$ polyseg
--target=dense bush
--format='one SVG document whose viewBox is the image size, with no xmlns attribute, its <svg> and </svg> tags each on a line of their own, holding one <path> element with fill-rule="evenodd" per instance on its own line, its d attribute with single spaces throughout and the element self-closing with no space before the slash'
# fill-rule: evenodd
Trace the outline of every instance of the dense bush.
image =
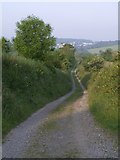
<svg viewBox="0 0 120 160">
<path fill-rule="evenodd" d="M 106 58 L 106 59 L 101 58 L 101 54 L 98 59 L 98 63 L 97 63 L 96 59 L 94 62 L 95 55 L 87 55 L 81 57 L 80 62 L 80 63 L 77 68 L 77 74 L 86 88 L 88 87 L 89 103 L 91 113 L 92 113 L 97 121 L 104 127 L 113 131 L 117 131 L 118 127 L 118 77 L 118 53 L 116 53 L 112 52 L 110 55 L 112 55 L 112 61 L 105 61 L 110 58 L 109 57 L 109 52 L 108 54 Z M 100 58 L 101 61 L 99 61 Z M 93 67 L 94 65 L 95 69 Z M 91 65 L 92 63 L 92 67 Z"/>
<path fill-rule="evenodd" d="M 76 72 L 77 75 L 86 89 L 87 89 L 91 75 L 93 74 L 91 73 L 86 71 L 84 67 L 81 65 L 79 65 Z"/>
<path fill-rule="evenodd" d="M 64 47 L 60 49 L 59 50 L 58 54 L 61 64 L 61 69 L 66 70 L 70 68 L 74 67 L 74 66 L 76 62 L 74 53 L 75 51 L 74 47 L 72 47 L 68 44 L 64 45 Z"/>
<path fill-rule="evenodd" d="M 103 67 L 104 63 L 104 59 L 102 57 L 95 55 L 97 56 L 92 56 L 86 57 L 86 58 L 83 63 L 83 65 L 86 71 L 95 71 L 99 70 Z"/>
<path fill-rule="evenodd" d="M 0 41 L 0 42 L 2 45 L 2 53 L 9 53 L 11 50 L 11 44 L 9 40 L 8 40 L 4 37 L 2 37 Z"/>
<path fill-rule="evenodd" d="M 37 17 L 32 15 L 21 21 L 17 23 L 16 36 L 13 40 L 12 50 L 10 55 L 3 55 L 3 80 L 2 78 L 3 86 L 3 135 L 7 133 L 10 129 L 14 127 L 29 116 L 38 109 L 42 107 L 49 102 L 65 94 L 71 90 L 72 84 L 70 75 L 69 70 L 75 65 L 74 47 L 70 45 L 66 44 L 62 49 L 55 50 L 55 39 L 52 35 L 52 29 L 50 25 L 45 23 Z M 1 42 L 3 43 L 2 47 L 8 51 L 7 44 L 5 39 Z M 12 51 L 16 52 L 17 49 L 17 53 L 13 54 Z"/>
<path fill-rule="evenodd" d="M 89 95 L 89 99 L 90 109 L 93 114 L 94 115 L 96 120 L 105 127 L 112 130 L 116 131 L 118 128 L 118 66 L 116 62 L 115 64 L 113 64 L 108 67 L 104 67 L 97 75 L 93 75 L 93 77 L 91 78 L 88 91 Z"/>
<path fill-rule="evenodd" d="M 74 48 L 72 48 L 68 45 L 65 45 L 64 47 L 60 49 L 56 49 L 56 50 L 49 53 L 48 53 L 47 57 L 44 62 L 47 63 L 45 64 L 51 68 L 55 67 L 56 68 L 60 69 L 64 71 L 68 70 L 73 68 L 76 62 L 74 52 Z"/>
<path fill-rule="evenodd" d="M 47 103 L 65 94 L 71 90 L 71 81 L 70 76 L 67 72 L 63 72 L 57 69 L 54 69 L 54 73 L 50 68 L 46 67 L 44 63 L 40 63 L 33 60 L 28 59 L 21 57 L 4 55 L 3 58 L 3 80 L 2 78 L 3 86 L 3 135 L 7 133 L 10 129 L 14 127 L 22 121 L 24 120 L 30 115 L 37 110 L 42 107 Z"/>
<path fill-rule="evenodd" d="M 106 51 L 103 51 L 100 53 L 101 55 L 104 59 L 106 61 L 112 62 L 118 60 L 118 52 L 116 52 L 114 51 L 113 53 L 112 49 L 106 49 Z"/>
</svg>

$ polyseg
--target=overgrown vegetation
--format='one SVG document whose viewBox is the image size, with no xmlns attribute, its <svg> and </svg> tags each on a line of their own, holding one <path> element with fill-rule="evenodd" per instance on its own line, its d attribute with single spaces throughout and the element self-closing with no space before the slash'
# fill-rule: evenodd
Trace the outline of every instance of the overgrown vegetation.
<svg viewBox="0 0 120 160">
<path fill-rule="evenodd" d="M 62 72 L 59 70 L 55 69 L 54 72 L 52 71 L 42 63 L 37 62 L 33 60 L 23 58 L 23 57 L 4 55 L 3 58 L 3 134 L 6 134 L 10 129 L 14 127 L 29 116 L 30 114 L 34 112 L 38 109 L 42 107 L 47 103 L 65 94 L 71 90 L 71 86 L 72 84 L 69 73 L 67 72 Z"/>
<path fill-rule="evenodd" d="M 9 53 L 11 50 L 11 45 L 12 45 L 10 41 L 11 40 L 8 40 L 4 37 L 2 37 L 0 41 L 0 44 L 2 44 L 2 52 L 5 53 Z"/>
<path fill-rule="evenodd" d="M 11 48 L 18 54 L 12 54 L 9 49 L 3 50 L 3 77 L 2 81 L 3 87 L 2 93 L 3 93 L 3 136 L 7 134 L 10 130 L 24 120 L 34 112 L 42 107 L 49 102 L 54 100 L 70 91 L 72 88 L 72 83 L 70 73 L 71 68 L 75 65 L 74 48 L 70 45 L 66 44 L 63 48 L 59 49 L 58 50 L 54 48 L 55 42 L 55 38 L 51 36 L 52 29 L 50 25 L 45 23 L 37 17 L 33 16 L 28 16 L 27 18 L 17 23 L 17 27 L 16 36 L 13 40 Z M 2 47 L 7 48 L 8 43 L 6 43 L 7 39 L 4 44 L 2 40 Z"/>
<path fill-rule="evenodd" d="M 118 129 L 118 63 L 117 65 L 118 59 L 118 52 L 114 52 L 108 49 L 104 52 L 100 52 L 102 53 L 99 55 L 91 55 L 87 54 L 79 56 L 79 64 L 77 70 L 77 75 L 79 76 L 86 88 L 88 88 L 89 100 L 89 104 L 91 113 L 92 113 L 97 121 L 104 127 L 113 131 L 117 131 Z"/>
<path fill-rule="evenodd" d="M 77 69 L 77 72 L 76 72 L 78 76 L 81 80 L 82 84 L 86 87 L 84 88 L 87 88 L 89 79 L 91 78 L 92 73 L 97 72 L 103 67 L 104 63 L 104 59 L 101 57 L 97 55 L 91 55 L 87 54 L 84 56 L 82 55 L 79 60 L 79 65 Z"/>
<path fill-rule="evenodd" d="M 52 111 L 52 113 L 45 122 L 42 129 L 44 130 L 42 131 L 47 130 L 51 130 L 52 128 L 52 130 L 57 128 L 57 119 L 60 119 L 66 115 L 67 115 L 71 114 L 72 110 L 71 107 L 69 107 L 73 102 L 83 95 L 83 91 L 79 83 L 75 77 L 74 75 L 73 75 L 75 82 L 76 89 L 74 93 L 64 102 L 55 109 Z"/>
<path fill-rule="evenodd" d="M 104 67 L 96 76 L 96 74 L 94 75 L 93 76 L 90 81 L 88 90 L 89 94 L 89 101 L 90 109 L 93 114 L 98 122 L 106 128 L 110 129 L 114 131 L 117 131 L 118 127 L 118 65 L 115 63 L 108 67 Z"/>
</svg>

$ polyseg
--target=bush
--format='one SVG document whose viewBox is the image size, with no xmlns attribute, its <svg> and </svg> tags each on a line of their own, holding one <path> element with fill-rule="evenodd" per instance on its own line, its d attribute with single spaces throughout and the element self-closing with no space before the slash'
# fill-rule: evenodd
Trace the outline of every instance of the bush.
<svg viewBox="0 0 120 160">
<path fill-rule="evenodd" d="M 4 135 L 10 131 L 10 129 L 14 127 L 24 120 L 34 112 L 42 107 L 47 103 L 65 94 L 71 90 L 71 84 L 72 84 L 70 76 L 67 72 L 62 72 L 56 68 L 53 73 L 48 67 L 46 67 L 44 63 L 40 63 L 33 60 L 27 59 L 22 57 L 5 55 L 3 57 L 3 76 L 2 80 L 3 84 L 3 136 Z"/>
<path fill-rule="evenodd" d="M 118 77 L 118 57 L 118 53 L 116 53 L 112 52 L 113 60 L 113 62 L 105 61 L 100 55 L 98 58 L 94 55 L 92 55 L 82 56 L 82 60 L 78 67 L 77 68 L 77 74 L 86 88 L 88 88 L 89 102 L 90 110 L 93 115 L 98 122 L 105 128 L 109 129 L 116 132 L 118 129 Z M 95 57 L 95 61 L 94 59 Z"/>
<path fill-rule="evenodd" d="M 102 68 L 103 68 L 104 63 L 104 59 L 102 57 L 98 56 L 92 56 L 86 60 L 83 64 L 84 67 L 86 71 L 97 71 L 101 69 Z"/>
<path fill-rule="evenodd" d="M 79 66 L 76 73 L 79 78 L 86 89 L 87 89 L 89 82 L 89 81 L 91 77 L 92 73 L 86 71 L 84 67 L 81 65 L 79 65 Z"/>
<path fill-rule="evenodd" d="M 9 53 L 11 50 L 11 44 L 9 40 L 8 41 L 5 37 L 1 37 L 3 38 L 0 40 L 2 42 L 0 42 L 2 45 L 2 53 Z"/>
<path fill-rule="evenodd" d="M 110 61 L 110 62 L 114 60 L 113 52 L 111 48 L 107 48 L 109 49 L 106 49 L 106 51 L 102 52 L 101 55 L 104 59 L 106 61 Z"/>
<path fill-rule="evenodd" d="M 103 68 L 97 75 L 95 73 L 93 76 L 90 81 L 88 92 L 89 94 L 89 99 L 90 109 L 94 116 L 96 120 L 106 128 L 110 129 L 114 131 L 117 131 L 118 127 L 118 66 L 116 62 L 108 67 Z"/>
</svg>

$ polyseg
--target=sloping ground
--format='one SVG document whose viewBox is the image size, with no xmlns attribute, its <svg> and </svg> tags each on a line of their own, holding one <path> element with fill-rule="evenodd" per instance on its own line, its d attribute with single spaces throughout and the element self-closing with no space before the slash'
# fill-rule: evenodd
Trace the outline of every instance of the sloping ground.
<svg viewBox="0 0 120 160">
<path fill-rule="evenodd" d="M 36 133 L 36 131 L 39 127 L 46 119 L 50 113 L 52 111 L 59 105 L 65 101 L 75 90 L 75 84 L 73 80 L 73 84 L 72 91 L 66 95 L 50 103 L 49 103 L 41 109 L 35 113 L 25 121 L 18 126 L 10 132 L 4 140 L 4 142 L 2 148 L 2 154 L 3 158 L 24 158 L 24 156 L 22 154 L 25 149 L 26 151 L 26 148 L 29 144 L 32 138 Z"/>
<path fill-rule="evenodd" d="M 118 51 L 118 45 L 113 45 L 109 46 L 103 47 L 98 48 L 88 49 L 88 52 L 95 54 L 93 53 L 99 53 L 99 51 L 104 51 L 109 48 L 110 48 L 114 51 Z"/>
<path fill-rule="evenodd" d="M 113 135 L 102 129 L 96 124 L 90 112 L 89 113 L 87 98 L 88 100 L 88 95 L 86 91 L 85 91 L 83 97 L 79 98 L 73 102 L 67 104 L 63 107 L 58 109 L 49 115 L 44 123 L 40 125 L 36 133 L 32 139 L 28 147 L 24 152 L 23 157 L 28 158 L 114 158 L 112 157 L 117 158 L 118 156 L 118 151 L 117 142 L 118 144 L 117 136 Z"/>
<path fill-rule="evenodd" d="M 98 124 L 97 125 L 89 111 L 88 102 L 88 95 L 86 90 L 81 98 L 81 91 L 77 88 L 76 92 L 72 95 L 70 99 L 69 99 L 61 105 L 60 104 L 62 102 L 67 98 L 75 91 L 75 86 L 73 82 L 73 88 L 72 92 L 65 96 L 49 104 L 45 107 L 34 114 L 28 120 L 24 122 L 10 133 L 6 139 L 3 145 L 3 158 L 62 158 L 118 158 L 118 140 L 117 135 L 114 135 L 106 130 L 101 129 Z M 59 107 L 56 106 L 60 105 Z"/>
<path fill-rule="evenodd" d="M 118 82 L 119 76 L 118 71 L 119 69 L 117 61 L 116 63 L 114 62 L 113 64 L 107 65 L 96 74 L 94 74 L 89 82 L 88 90 L 89 96 L 89 102 L 90 110 L 93 115 L 98 122 L 102 125 L 102 127 L 106 128 L 112 131 L 113 132 L 118 132 L 119 127 L 118 124 L 118 86 L 119 88 Z"/>
<path fill-rule="evenodd" d="M 46 104 L 64 95 L 70 91 L 72 87 L 72 84 L 71 79 L 69 73 L 66 72 L 66 73 L 56 69 L 47 67 L 44 63 L 35 61 L 33 60 L 23 58 L 23 57 L 11 55 L 4 55 L 3 58 L 3 62 L 2 67 L 3 71 L 2 76 L 2 83 L 3 87 L 2 91 L 3 101 L 2 107 L 3 125 L 2 132 L 3 130 L 3 136 L 7 134 L 10 130 L 19 124 L 23 121 L 33 113 L 44 106 Z"/>
<path fill-rule="evenodd" d="M 79 66 L 76 73 L 78 77 L 79 77 L 86 88 L 88 88 L 89 106 L 91 112 L 97 122 L 104 128 L 108 129 L 113 132 L 118 132 L 119 128 L 118 121 L 118 96 L 119 98 L 118 94 L 119 86 L 118 81 L 119 77 L 118 70 L 119 70 L 118 61 L 115 60 L 114 62 L 105 61 L 104 64 L 103 68 L 97 71 L 93 71 L 91 68 L 91 71 L 86 71 L 84 66 L 80 65 Z"/>
</svg>

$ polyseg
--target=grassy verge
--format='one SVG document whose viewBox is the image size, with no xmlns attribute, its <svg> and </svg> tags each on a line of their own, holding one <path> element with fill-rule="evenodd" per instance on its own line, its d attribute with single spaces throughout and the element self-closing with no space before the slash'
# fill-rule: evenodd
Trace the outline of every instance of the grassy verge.
<svg viewBox="0 0 120 160">
<path fill-rule="evenodd" d="M 118 66 L 117 61 L 112 62 L 104 61 L 104 65 L 103 68 L 95 71 L 93 70 L 86 71 L 83 65 L 81 64 L 79 65 L 77 70 L 77 74 L 81 80 L 83 85 L 88 89 L 89 101 L 90 110 L 94 117 L 97 122 L 103 127 L 112 131 L 113 132 L 117 132 L 118 130 Z M 84 59 L 83 62 L 81 63 L 84 63 Z M 88 60 L 87 64 L 89 62 Z"/>
<path fill-rule="evenodd" d="M 65 120 L 64 122 L 65 119 L 69 122 L 70 119 L 69 118 L 71 115 L 73 108 L 73 103 L 79 98 L 83 95 L 83 92 L 80 86 L 80 85 L 76 79 L 75 78 L 76 88 L 76 89 L 74 93 L 64 102 L 60 105 L 54 110 L 49 115 L 45 121 L 39 127 L 39 128 L 37 132 L 37 136 L 35 136 L 30 145 L 25 153 L 25 155 L 31 154 L 29 155 L 32 157 L 48 157 L 49 153 L 51 158 L 53 156 L 50 154 L 48 149 L 47 148 L 51 145 L 47 145 L 47 144 L 51 144 L 51 142 L 48 142 L 55 138 L 55 142 L 56 140 L 56 134 L 58 135 L 58 139 L 59 137 L 61 134 L 61 137 L 62 135 L 62 132 L 66 126 L 63 125 L 63 126 L 60 124 L 64 124 Z M 65 151 L 63 157 L 68 157 L 73 158 L 77 157 L 77 156 L 79 153 L 76 148 L 74 148 L 71 150 L 69 151 L 65 149 L 67 148 L 63 148 Z M 63 147 L 66 147 L 66 145 L 63 145 Z M 58 132 L 61 133 L 60 135 L 58 133 Z M 44 152 L 40 151 L 43 150 L 44 150 Z M 58 148 L 58 149 L 60 148 L 56 145 Z M 42 137 L 42 142 L 41 140 Z M 59 145 L 59 140 L 58 143 Z M 54 143 L 53 141 L 53 143 L 52 146 Z M 38 140 L 39 138 L 39 142 Z M 63 140 L 62 138 L 61 140 Z M 33 151 L 34 149 L 34 153 Z"/>
<path fill-rule="evenodd" d="M 38 131 L 38 136 L 37 136 L 36 136 L 34 141 L 32 141 L 32 142 L 28 149 L 26 153 L 25 153 L 26 155 L 30 153 L 34 158 L 34 155 L 38 154 L 40 156 L 47 157 L 46 152 L 46 150 L 44 153 L 40 152 L 40 149 L 37 153 L 35 149 L 35 152 L 30 152 L 33 151 L 33 148 L 38 148 L 38 137 L 39 135 L 41 137 L 45 135 L 48 138 L 50 132 L 52 136 L 53 134 L 52 135 L 53 131 L 55 133 L 59 130 L 61 130 L 61 128 L 59 124 L 59 120 L 63 120 L 63 119 L 71 114 L 72 108 L 72 103 L 74 103 L 74 101 L 83 95 L 83 92 L 80 86 L 80 85 L 76 79 L 75 78 L 76 89 L 74 93 L 64 102 L 60 105 L 54 110 L 51 113 L 40 127 Z M 64 157 L 68 157 L 75 158 L 77 156 L 78 152 L 74 149 L 74 150 L 69 151 L 71 152 L 66 152 L 64 156 Z M 40 146 L 41 149 L 43 146 L 41 146 L 42 143 L 39 144 Z M 45 146 L 45 143 L 44 144 Z"/>
<path fill-rule="evenodd" d="M 81 88 L 79 83 L 78 82 L 74 76 L 76 87 L 76 89 L 74 93 L 64 102 L 60 105 L 54 110 L 52 112 L 46 121 L 43 125 L 42 127 L 42 131 L 46 131 L 50 130 L 57 129 L 57 121 L 58 119 L 62 119 L 62 118 L 67 116 L 71 114 L 72 110 L 71 110 L 72 108 L 70 107 L 73 102 L 83 95 L 83 93 L 82 88 Z"/>
<path fill-rule="evenodd" d="M 83 95 L 83 91 L 79 83 L 75 77 L 74 77 L 76 88 L 75 92 L 64 102 L 52 112 L 55 113 L 60 111 L 60 113 L 63 109 L 64 111 L 64 108 L 73 102 L 78 98 Z"/>
<path fill-rule="evenodd" d="M 85 71 L 84 67 L 83 67 L 81 64 L 77 70 L 77 75 L 81 81 L 81 82 L 84 86 L 87 90 L 89 80 L 90 80 L 92 73 Z"/>
<path fill-rule="evenodd" d="M 104 67 L 97 75 L 97 76 L 95 75 L 92 77 L 88 88 L 89 97 L 89 101 L 90 109 L 96 120 L 104 127 L 111 130 L 111 131 L 116 132 L 118 129 L 118 68 L 117 64 L 113 64 L 108 67 Z"/>
<path fill-rule="evenodd" d="M 71 81 L 70 74 L 66 72 L 66 73 L 59 70 L 51 70 L 42 63 L 20 57 L 7 55 L 9 56 L 4 55 L 3 58 L 3 77 L 2 81 L 3 87 L 2 91 L 3 95 L 3 107 L 2 111 L 3 121 L 3 126 L 2 130 L 3 132 L 3 136 L 5 135 L 13 128 L 23 121 L 34 112 L 42 107 L 49 102 L 54 100 L 61 96 L 62 96 L 71 90 L 72 83 Z"/>
</svg>

